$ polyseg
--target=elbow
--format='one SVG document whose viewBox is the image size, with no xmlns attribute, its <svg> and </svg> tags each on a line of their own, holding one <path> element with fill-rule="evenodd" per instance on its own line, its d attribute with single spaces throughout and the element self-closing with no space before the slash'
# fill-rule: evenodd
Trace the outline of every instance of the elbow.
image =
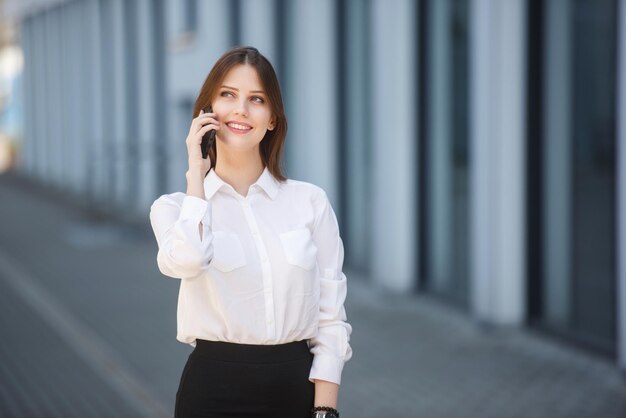
<svg viewBox="0 0 626 418">
<path fill-rule="evenodd" d="M 182 279 L 196 276 L 208 269 L 209 264 L 212 257 L 210 250 L 203 253 L 195 251 L 186 251 L 177 256 L 160 249 L 157 256 L 157 264 L 161 273 L 169 277 Z"/>
</svg>

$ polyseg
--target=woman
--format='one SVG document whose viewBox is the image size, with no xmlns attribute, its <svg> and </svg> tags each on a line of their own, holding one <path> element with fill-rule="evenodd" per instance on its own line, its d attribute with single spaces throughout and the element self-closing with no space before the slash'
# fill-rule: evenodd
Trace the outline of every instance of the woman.
<svg viewBox="0 0 626 418">
<path fill-rule="evenodd" d="M 346 277 L 342 271 L 344 250 L 335 214 L 324 190 L 314 184 L 285 178 L 281 172 L 280 163 L 287 127 L 280 88 L 273 67 L 265 57 L 251 46 L 230 49 L 217 61 L 204 83 L 194 107 L 194 115 L 186 142 L 188 152 L 187 191 L 162 195 L 151 206 L 150 219 L 158 244 L 157 265 L 164 275 L 181 279 L 177 315 L 177 339 L 194 347 L 183 370 L 176 398 L 176 417 L 338 417 L 337 400 L 343 365 L 353 356 L 349 341 L 352 328 L 346 321 L 344 305 L 347 289 Z M 206 159 L 202 158 L 201 143 L 203 136 L 211 129 L 216 130 L 216 138 Z"/>
</svg>

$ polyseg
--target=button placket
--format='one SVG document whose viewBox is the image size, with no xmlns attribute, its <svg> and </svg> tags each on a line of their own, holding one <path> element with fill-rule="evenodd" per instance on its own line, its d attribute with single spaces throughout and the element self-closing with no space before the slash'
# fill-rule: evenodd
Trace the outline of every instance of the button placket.
<svg viewBox="0 0 626 418">
<path fill-rule="evenodd" d="M 273 340 L 276 336 L 276 331 L 274 319 L 275 315 L 274 309 L 273 292 L 273 285 L 271 277 L 270 265 L 267 253 L 267 251 L 259 233 L 259 229 L 253 212 L 247 199 L 241 202 L 246 221 L 252 233 L 259 257 L 262 263 L 262 272 L 265 300 L 265 305 L 267 332 L 268 338 Z"/>
</svg>

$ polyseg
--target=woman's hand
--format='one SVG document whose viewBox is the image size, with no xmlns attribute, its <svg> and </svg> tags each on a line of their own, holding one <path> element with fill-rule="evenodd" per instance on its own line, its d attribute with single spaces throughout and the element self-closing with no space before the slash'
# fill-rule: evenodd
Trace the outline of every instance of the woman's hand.
<svg viewBox="0 0 626 418">
<path fill-rule="evenodd" d="M 188 152 L 189 173 L 194 177 L 199 175 L 203 178 L 209 170 L 211 166 L 211 160 L 208 155 L 206 159 L 202 158 L 201 147 L 202 137 L 211 129 L 220 130 L 220 123 L 214 117 L 216 113 L 205 113 L 202 109 L 198 116 L 192 120 L 189 132 L 186 141 Z"/>
<path fill-rule="evenodd" d="M 203 199 L 205 198 L 203 185 L 205 176 L 211 167 L 211 160 L 208 155 L 206 159 L 202 158 L 201 145 L 202 139 L 205 133 L 212 129 L 220 130 L 220 123 L 214 117 L 216 113 L 205 113 L 202 109 L 198 116 L 192 120 L 189 133 L 186 139 L 186 143 L 188 151 L 188 160 L 189 168 L 186 174 L 187 182 L 187 195 L 195 196 Z"/>
</svg>

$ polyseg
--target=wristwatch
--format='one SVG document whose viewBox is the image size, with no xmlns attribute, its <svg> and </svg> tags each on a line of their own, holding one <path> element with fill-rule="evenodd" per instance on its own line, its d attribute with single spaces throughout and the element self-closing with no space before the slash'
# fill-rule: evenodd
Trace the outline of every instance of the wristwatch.
<svg viewBox="0 0 626 418">
<path fill-rule="evenodd" d="M 337 418 L 337 417 L 334 413 L 325 411 L 317 411 L 313 414 L 313 418 Z"/>
</svg>

